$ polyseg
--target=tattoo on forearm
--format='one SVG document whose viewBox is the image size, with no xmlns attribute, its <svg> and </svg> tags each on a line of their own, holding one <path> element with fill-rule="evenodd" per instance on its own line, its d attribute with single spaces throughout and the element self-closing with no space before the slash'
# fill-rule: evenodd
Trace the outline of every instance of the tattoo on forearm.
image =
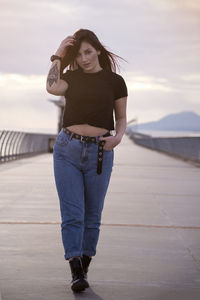
<svg viewBox="0 0 200 300">
<path fill-rule="evenodd" d="M 52 86 L 54 82 L 57 83 L 59 75 L 59 70 L 57 64 L 57 62 L 50 70 L 48 76 L 47 81 L 50 87 Z"/>
</svg>

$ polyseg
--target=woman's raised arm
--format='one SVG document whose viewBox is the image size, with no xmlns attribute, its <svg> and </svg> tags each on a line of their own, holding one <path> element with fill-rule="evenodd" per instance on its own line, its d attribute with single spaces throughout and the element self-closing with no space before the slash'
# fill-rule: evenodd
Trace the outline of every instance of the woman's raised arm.
<svg viewBox="0 0 200 300">
<path fill-rule="evenodd" d="M 52 63 L 50 70 L 47 77 L 46 85 L 46 89 L 50 94 L 57 95 L 64 95 L 66 91 L 68 88 L 68 83 L 60 78 L 60 74 L 61 62 L 59 59 L 55 59 Z M 55 54 L 57 56 L 61 57 L 61 59 L 66 55 L 68 46 L 73 46 L 74 44 L 74 38 L 73 36 L 69 36 L 63 40 L 60 45 L 58 49 Z"/>
<path fill-rule="evenodd" d="M 60 78 L 60 73 L 61 61 L 57 59 L 53 61 L 49 72 L 47 77 L 46 86 L 47 92 L 54 95 L 64 95 L 67 89 L 68 89 L 68 85 L 67 82 L 61 79 Z"/>
</svg>

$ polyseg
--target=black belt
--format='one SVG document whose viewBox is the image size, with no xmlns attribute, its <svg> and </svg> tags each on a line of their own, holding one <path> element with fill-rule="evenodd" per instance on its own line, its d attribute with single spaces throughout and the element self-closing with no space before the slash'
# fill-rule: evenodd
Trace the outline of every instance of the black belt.
<svg viewBox="0 0 200 300">
<path fill-rule="evenodd" d="M 72 138 L 75 138 L 88 143 L 93 142 L 98 144 L 98 148 L 97 163 L 97 174 L 101 174 L 102 170 L 103 154 L 103 147 L 105 143 L 105 141 L 97 139 L 100 137 L 98 136 L 96 137 L 84 136 L 71 132 L 69 129 L 65 128 L 63 128 L 63 131 L 67 134 Z M 103 137 L 111 136 L 111 135 L 109 131 L 105 134 L 101 136 Z"/>
</svg>

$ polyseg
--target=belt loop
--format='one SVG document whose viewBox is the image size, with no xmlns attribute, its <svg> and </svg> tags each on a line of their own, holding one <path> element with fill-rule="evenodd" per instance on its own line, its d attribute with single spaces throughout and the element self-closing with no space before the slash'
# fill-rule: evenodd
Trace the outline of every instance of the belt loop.
<svg viewBox="0 0 200 300">
<path fill-rule="evenodd" d="M 98 145 L 99 141 L 99 136 L 94 137 L 96 138 L 96 142 Z"/>
<path fill-rule="evenodd" d="M 69 137 L 70 142 L 73 136 L 73 132 L 71 132 L 69 136 Z"/>
</svg>

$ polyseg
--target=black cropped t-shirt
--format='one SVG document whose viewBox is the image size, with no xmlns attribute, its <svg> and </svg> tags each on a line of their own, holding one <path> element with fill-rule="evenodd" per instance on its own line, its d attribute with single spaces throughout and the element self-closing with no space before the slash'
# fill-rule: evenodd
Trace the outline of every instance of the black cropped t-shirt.
<svg viewBox="0 0 200 300">
<path fill-rule="evenodd" d="M 63 117 L 63 127 L 80 124 L 88 124 L 96 127 L 105 128 L 112 131 L 114 128 L 113 112 L 114 106 L 114 101 L 123 97 L 128 96 L 127 86 L 122 76 L 111 71 L 103 69 L 94 73 L 85 73 L 81 68 L 76 70 L 68 70 L 61 75 L 61 79 L 65 80 L 69 85 L 65 95 L 66 102 Z"/>
</svg>

